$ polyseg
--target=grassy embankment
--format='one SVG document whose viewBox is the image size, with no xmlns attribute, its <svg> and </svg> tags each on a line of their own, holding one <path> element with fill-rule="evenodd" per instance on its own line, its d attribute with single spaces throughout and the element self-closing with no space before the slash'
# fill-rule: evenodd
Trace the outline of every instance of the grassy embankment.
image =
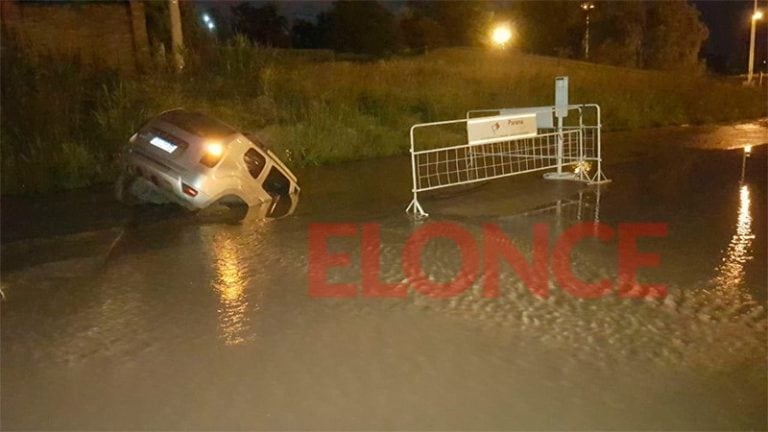
<svg viewBox="0 0 768 432">
<path fill-rule="evenodd" d="M 205 62 L 192 58 L 187 72 L 177 75 L 167 72 L 129 77 L 103 72 L 93 73 L 72 64 L 51 61 L 37 68 L 5 49 L 2 67 L 2 193 L 34 193 L 110 181 L 115 175 L 117 150 L 146 118 L 166 109 L 181 107 L 207 112 L 246 131 L 262 130 L 278 153 L 292 165 L 331 163 L 407 152 L 409 127 L 414 123 L 462 117 L 466 110 L 476 108 L 551 105 L 553 98 L 554 76 L 570 75 L 571 102 L 595 102 L 602 106 L 604 127 L 610 131 L 669 125 L 723 122 L 764 116 L 760 92 L 706 78 L 627 69 L 542 57 L 458 49 L 436 51 L 426 56 L 398 58 L 371 62 L 319 61 L 241 44 L 222 48 Z"/>
</svg>

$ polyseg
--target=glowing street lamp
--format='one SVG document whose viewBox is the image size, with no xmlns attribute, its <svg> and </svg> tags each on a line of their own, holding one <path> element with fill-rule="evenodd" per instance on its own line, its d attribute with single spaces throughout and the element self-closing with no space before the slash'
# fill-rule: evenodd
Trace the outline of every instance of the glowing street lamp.
<svg viewBox="0 0 768 432">
<path fill-rule="evenodd" d="M 208 13 L 203 13 L 201 18 L 205 26 L 208 30 L 212 32 L 214 31 L 216 27 L 215 23 L 211 17 Z"/>
<path fill-rule="evenodd" d="M 755 0 L 754 5 L 754 10 L 751 19 L 750 47 L 749 55 L 748 68 L 747 84 L 751 84 L 753 77 L 754 62 L 755 52 L 755 43 L 756 29 L 757 21 L 763 19 L 763 12 L 757 9 L 757 0 Z"/>
<path fill-rule="evenodd" d="M 497 45 L 502 48 L 510 41 L 512 37 L 512 33 L 510 27 L 507 25 L 499 25 L 493 29 L 491 37 L 493 43 Z"/>
</svg>

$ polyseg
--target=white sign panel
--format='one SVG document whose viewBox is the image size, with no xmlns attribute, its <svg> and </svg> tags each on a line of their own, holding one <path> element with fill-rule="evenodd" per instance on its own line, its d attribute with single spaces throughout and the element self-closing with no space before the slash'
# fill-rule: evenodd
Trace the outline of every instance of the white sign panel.
<svg viewBox="0 0 768 432">
<path fill-rule="evenodd" d="M 546 106 L 542 107 L 512 108 L 501 109 L 499 113 L 501 115 L 526 114 L 535 113 L 537 120 L 537 128 L 540 129 L 554 128 L 553 113 L 553 108 L 550 106 Z"/>
<path fill-rule="evenodd" d="M 484 117 L 467 120 L 467 135 L 469 144 L 481 144 L 506 141 L 512 139 L 532 137 L 537 135 L 537 128 L 536 113 L 530 114 L 504 115 L 489 117 Z"/>
</svg>

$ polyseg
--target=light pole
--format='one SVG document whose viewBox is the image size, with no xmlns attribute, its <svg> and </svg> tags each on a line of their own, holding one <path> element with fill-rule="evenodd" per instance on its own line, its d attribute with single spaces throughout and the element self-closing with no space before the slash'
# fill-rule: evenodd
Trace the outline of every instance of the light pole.
<svg viewBox="0 0 768 432">
<path fill-rule="evenodd" d="M 748 68 L 747 84 L 752 85 L 754 65 L 755 49 L 755 45 L 756 29 L 757 21 L 763 19 L 763 13 L 757 9 L 757 0 L 754 0 L 754 6 L 753 13 L 751 17 L 750 49 L 749 53 Z"/>
<path fill-rule="evenodd" d="M 586 18 L 585 19 L 585 25 L 584 48 L 584 58 L 587 59 L 589 58 L 589 37 L 590 15 L 590 11 L 595 8 L 595 4 L 591 1 L 586 1 L 581 3 L 580 7 L 585 11 Z"/>
</svg>

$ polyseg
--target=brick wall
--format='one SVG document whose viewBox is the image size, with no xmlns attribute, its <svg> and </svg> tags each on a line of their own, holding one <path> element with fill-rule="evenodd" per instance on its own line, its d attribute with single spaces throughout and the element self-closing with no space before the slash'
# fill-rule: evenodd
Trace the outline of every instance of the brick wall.
<svg viewBox="0 0 768 432">
<path fill-rule="evenodd" d="M 57 2 L 6 0 L 0 0 L 0 10 L 4 37 L 14 37 L 19 43 L 23 51 L 32 58 L 40 58 L 40 54 L 49 54 L 54 56 L 77 57 L 85 64 L 94 67 L 106 67 L 113 68 L 129 73 L 141 68 L 148 59 L 147 37 L 143 3 L 136 1 Z"/>
</svg>

